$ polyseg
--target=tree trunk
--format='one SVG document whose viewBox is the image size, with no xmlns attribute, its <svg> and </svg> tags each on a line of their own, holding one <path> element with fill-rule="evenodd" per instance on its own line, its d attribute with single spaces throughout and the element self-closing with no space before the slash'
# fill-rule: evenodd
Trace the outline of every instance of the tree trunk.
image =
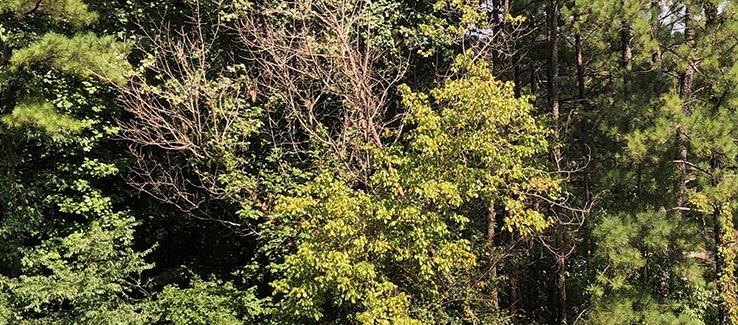
<svg viewBox="0 0 738 325">
<path fill-rule="evenodd" d="M 495 241 L 495 225 L 496 213 L 494 207 L 494 203 L 490 203 L 488 208 L 487 215 L 487 239 L 490 249 L 495 247 L 494 239 Z M 495 310 L 499 309 L 499 300 L 498 291 L 496 287 L 492 291 L 490 298 L 492 304 Z M 490 276 L 492 280 L 497 280 L 497 274 L 496 257 L 491 253 L 490 263 L 493 263 L 491 269 Z"/>
<path fill-rule="evenodd" d="M 557 256 L 557 278 L 558 300 L 558 319 L 560 324 L 567 324 L 567 306 L 566 283 L 566 258 L 563 252 L 559 252 Z"/>
<path fill-rule="evenodd" d="M 560 132 L 560 116 L 559 83 L 558 36 L 558 0 L 549 0 L 547 9 L 549 21 L 548 39 L 550 47 L 549 82 L 549 97 L 551 110 L 555 125 L 553 132 L 553 146 L 554 144 L 553 159 L 558 171 L 561 171 L 561 153 L 559 148 Z"/>
<path fill-rule="evenodd" d="M 738 324 L 738 298 L 736 294 L 735 269 L 736 246 L 735 243 L 736 239 L 733 227 L 733 217 L 730 204 L 726 203 L 721 206 L 715 208 L 714 218 L 715 260 L 718 279 L 717 280 L 717 287 L 719 295 L 719 304 L 718 308 L 719 318 L 719 324 L 728 325 L 734 325 Z"/>
<path fill-rule="evenodd" d="M 624 95 L 626 99 L 629 97 L 631 85 L 630 75 L 632 68 L 632 50 L 630 44 L 631 35 L 630 26 L 627 20 L 624 17 L 621 21 L 621 29 L 620 33 L 621 39 L 621 55 L 622 65 L 624 69 L 623 76 L 623 83 Z M 624 6 L 627 2 L 627 0 L 623 0 Z"/>
<path fill-rule="evenodd" d="M 688 141 L 687 136 L 680 125 L 677 130 L 679 145 L 678 144 L 679 176 L 677 207 L 681 208 L 685 207 L 686 201 L 687 164 L 688 154 Z M 685 116 L 691 116 L 691 111 L 690 103 L 692 95 L 694 70 L 695 60 L 690 54 L 684 74 L 681 86 L 681 97 L 683 101 L 682 111 Z M 691 15 L 692 11 L 688 3 L 685 8 L 684 22 L 686 43 L 690 49 L 694 49 L 695 41 L 695 31 Z"/>
<path fill-rule="evenodd" d="M 560 115 L 559 73 L 558 22 L 559 4 L 557 0 L 548 0 L 547 13 L 549 22 L 548 31 L 548 39 L 550 47 L 549 84 L 549 94 L 552 116 L 555 123 L 552 142 L 554 147 L 552 157 L 558 172 L 563 172 L 562 161 L 562 156 L 560 148 L 560 132 L 561 128 Z M 556 228 L 557 244 L 559 251 L 556 255 L 557 261 L 556 283 L 557 299 L 558 323 L 562 324 L 566 324 L 566 308 L 567 304 L 565 266 L 565 256 L 563 252 L 563 233 L 567 230 L 562 226 Z"/>
<path fill-rule="evenodd" d="M 651 3 L 651 34 L 657 45 L 652 54 L 652 63 L 655 68 L 656 73 L 654 85 L 654 92 L 657 98 L 660 98 L 662 93 L 661 87 L 662 71 L 662 65 L 661 50 L 660 46 L 659 37 L 660 22 L 659 17 L 661 10 L 660 2 L 657 0 L 653 0 Z"/>
<path fill-rule="evenodd" d="M 537 84 L 535 74 L 535 68 L 533 64 L 531 63 L 529 63 L 530 83 L 531 93 L 534 94 L 536 93 L 537 89 Z"/>
<path fill-rule="evenodd" d="M 514 94 L 515 98 L 520 98 L 521 96 L 521 79 L 520 64 L 519 59 L 515 58 L 513 64 L 513 72 L 514 90 Z"/>
<path fill-rule="evenodd" d="M 511 301 L 509 309 L 509 313 L 512 315 L 515 315 L 519 306 L 522 305 L 522 297 L 520 285 L 519 269 L 517 263 L 511 263 L 510 271 L 509 275 L 510 297 Z"/>
<path fill-rule="evenodd" d="M 577 77 L 577 89 L 578 99 L 580 102 L 584 100 L 585 96 L 585 83 L 584 70 L 583 53 L 581 35 L 577 29 L 575 36 L 576 59 Z M 577 22 L 579 21 L 579 15 L 578 13 L 574 15 L 574 21 Z"/>
</svg>

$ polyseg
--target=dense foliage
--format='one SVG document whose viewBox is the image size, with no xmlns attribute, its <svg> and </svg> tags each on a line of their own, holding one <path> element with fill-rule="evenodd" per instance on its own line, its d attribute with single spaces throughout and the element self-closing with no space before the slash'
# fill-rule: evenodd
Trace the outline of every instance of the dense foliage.
<svg viewBox="0 0 738 325">
<path fill-rule="evenodd" d="M 738 3 L 725 0 L 514 0 L 180 0 L 0 0 L 0 324 L 738 324 L 735 213 L 738 203 L 738 103 Z"/>
</svg>

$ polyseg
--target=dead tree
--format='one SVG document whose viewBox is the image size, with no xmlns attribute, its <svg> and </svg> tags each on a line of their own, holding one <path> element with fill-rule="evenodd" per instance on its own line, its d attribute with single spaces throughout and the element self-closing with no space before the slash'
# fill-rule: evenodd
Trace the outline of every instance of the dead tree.
<svg viewBox="0 0 738 325">
<path fill-rule="evenodd" d="M 275 143 L 300 151 L 305 149 L 294 136 L 300 134 L 327 149 L 342 168 L 341 172 L 347 179 L 366 183 L 371 166 L 370 153 L 366 146 L 383 147 L 382 131 L 401 117 L 388 115 L 388 103 L 393 87 L 403 77 L 408 61 L 389 53 L 389 49 L 375 43 L 375 32 L 368 19 L 371 13 L 367 3 L 335 0 L 313 1 L 288 1 L 286 7 L 275 8 L 267 6 L 251 8 L 243 15 L 237 30 L 245 49 L 242 56 L 253 65 L 255 82 L 260 99 L 274 101 L 278 113 L 269 116 L 282 119 L 292 132 L 274 139 Z M 384 65 L 380 70 L 378 64 Z"/>
<path fill-rule="evenodd" d="M 140 71 L 125 86 L 119 86 L 120 102 L 129 115 L 118 122 L 122 139 L 128 142 L 135 161 L 129 182 L 137 189 L 194 217 L 216 221 L 248 233 L 237 216 L 215 216 L 207 211 L 209 202 L 237 202 L 258 203 L 254 182 L 250 175 L 237 170 L 250 162 L 236 152 L 237 146 L 248 145 L 249 138 L 258 132 L 258 119 L 253 117 L 255 110 L 248 102 L 250 86 L 247 79 L 229 76 L 227 70 L 237 65 L 216 69 L 214 42 L 224 35 L 225 25 L 218 16 L 206 16 L 201 12 L 199 4 L 195 4 L 188 22 L 181 27 L 173 27 L 165 22 L 157 26 L 154 32 L 143 36 L 145 46 L 139 46 L 137 50 L 141 55 Z M 225 184 L 222 177 L 240 177 L 237 187 Z"/>
</svg>

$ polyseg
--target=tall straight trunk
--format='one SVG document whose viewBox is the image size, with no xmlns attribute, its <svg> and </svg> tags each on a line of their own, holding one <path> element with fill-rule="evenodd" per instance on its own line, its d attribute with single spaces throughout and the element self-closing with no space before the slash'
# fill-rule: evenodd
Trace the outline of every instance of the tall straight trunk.
<svg viewBox="0 0 738 325">
<path fill-rule="evenodd" d="M 558 226 L 556 237 L 558 251 L 556 255 L 556 272 L 557 306 L 557 319 L 559 324 L 567 324 L 567 302 L 566 279 L 566 246 L 564 240 L 564 234 L 566 230 L 564 226 Z"/>
<path fill-rule="evenodd" d="M 519 307 L 523 304 L 522 297 L 520 282 L 520 269 L 517 263 L 513 262 L 508 269 L 509 269 L 509 275 L 510 297 L 511 301 L 510 303 L 509 312 L 511 315 L 515 315 Z"/>
<path fill-rule="evenodd" d="M 690 102 L 693 90 L 693 79 L 695 71 L 695 66 L 696 61 L 692 54 L 690 54 L 684 74 L 684 76 L 681 87 L 681 95 L 684 102 L 682 109 L 684 114 L 688 116 L 691 115 L 691 109 Z M 685 8 L 685 16 L 684 20 L 685 32 L 685 41 L 689 48 L 693 50 L 695 49 L 695 28 L 693 25 L 692 10 L 688 4 Z"/>
<path fill-rule="evenodd" d="M 581 34 L 578 28 L 575 33 L 576 68 L 577 72 L 577 97 L 581 111 L 587 111 L 586 95 L 585 74 L 583 47 Z M 582 147 L 583 152 L 589 148 L 589 153 L 588 160 L 584 169 L 585 207 L 590 207 L 593 201 L 592 188 L 592 178 L 595 168 L 595 161 L 591 158 L 596 156 L 595 153 L 596 145 L 590 140 L 586 147 Z M 589 277 L 592 271 L 591 258 L 591 249 L 592 245 L 590 236 L 585 236 L 583 243 L 584 245 L 586 266 L 585 269 L 585 276 Z M 589 218 L 589 213 L 584 218 L 582 226 L 586 229 Z M 579 22 L 580 18 L 579 12 L 575 12 L 574 17 L 575 24 Z M 583 133 L 585 139 L 592 139 L 591 134 Z M 582 129 L 585 133 L 590 128 L 584 127 Z"/>
<path fill-rule="evenodd" d="M 559 5 L 558 0 L 548 0 L 547 12 L 548 18 L 548 39 L 550 47 L 549 82 L 549 97 L 552 115 L 555 122 L 552 141 L 554 146 L 552 157 L 558 171 L 563 173 L 562 160 L 562 156 L 560 148 L 560 133 L 561 129 L 560 114 L 559 66 L 558 31 L 558 23 Z M 556 281 L 557 297 L 556 305 L 558 323 L 563 324 L 567 324 L 566 313 L 567 309 L 566 278 L 565 269 L 566 259 L 563 239 L 566 228 L 560 225 L 556 230 L 558 252 L 556 255 L 557 263 Z"/>
<path fill-rule="evenodd" d="M 549 98 L 552 115 L 555 124 L 553 132 L 553 142 L 554 146 L 553 159 L 559 171 L 561 171 L 561 153 L 559 148 L 560 134 L 560 116 L 559 71 L 559 67 L 558 30 L 558 0 L 548 0 L 548 18 L 549 22 L 548 31 L 548 38 L 550 49 L 549 76 L 548 80 L 549 88 Z"/>
<path fill-rule="evenodd" d="M 623 89 L 624 89 L 623 93 L 626 99 L 627 99 L 630 94 L 631 90 L 631 78 L 630 74 L 632 69 L 632 51 L 630 43 L 631 35 L 631 28 L 627 20 L 624 17 L 621 21 L 621 29 L 620 33 L 621 41 L 621 57 L 623 69 Z M 627 2 L 627 0 L 623 0 L 624 6 Z"/>
<path fill-rule="evenodd" d="M 13 95 L 13 89 L 9 89 L 10 87 L 4 86 L 0 88 L 0 116 L 10 113 L 13 109 L 15 104 L 15 99 Z M 11 53 L 9 48 L 5 41 L 0 37 L 0 70 L 4 70 L 8 68 Z"/>
<path fill-rule="evenodd" d="M 493 35 L 499 35 L 500 31 L 502 30 L 502 26 L 504 22 L 504 18 L 501 14 L 503 10 L 501 0 L 492 0 L 488 2 L 491 6 L 491 11 L 493 27 Z"/>
<path fill-rule="evenodd" d="M 554 120 L 555 126 L 553 137 L 554 144 L 558 146 L 560 129 L 559 94 L 559 8 L 558 0 L 548 0 L 548 42 L 551 48 L 548 72 L 549 99 Z M 558 148 L 554 148 L 554 155 L 556 165 L 559 166 L 561 153 Z"/>
<path fill-rule="evenodd" d="M 577 73 L 577 96 L 579 101 L 583 102 L 585 98 L 585 80 L 584 71 L 583 50 L 582 45 L 581 34 L 576 30 L 575 37 L 576 63 Z M 580 17 L 578 13 L 574 15 L 574 21 L 578 22 Z"/>
<path fill-rule="evenodd" d="M 537 84 L 535 72 L 535 67 L 533 64 L 529 64 L 530 82 L 531 93 L 534 94 L 537 92 Z"/>
<path fill-rule="evenodd" d="M 516 54 L 510 56 L 510 64 L 512 67 L 512 77 L 514 84 L 514 94 L 515 98 L 520 98 L 521 94 L 520 75 L 520 56 Z M 510 34 L 510 25 L 506 19 L 509 14 L 511 9 L 510 4 L 510 0 L 503 0 L 502 17 L 504 37 L 508 37 Z M 512 52 L 515 53 L 517 49 L 517 40 L 515 39 L 512 44 Z"/>
<path fill-rule="evenodd" d="M 686 201 L 687 164 L 688 154 L 688 139 L 681 125 L 677 130 L 679 143 L 678 147 L 679 173 L 679 178 L 677 204 L 679 208 L 685 207 Z M 683 100 L 682 113 L 686 116 L 691 116 L 691 104 L 693 88 L 694 67 L 695 61 L 691 53 L 687 62 L 681 86 L 681 99 Z M 692 10 L 688 2 L 685 6 L 684 27 L 685 25 L 685 40 L 690 49 L 695 49 L 695 30 L 693 25 Z"/>
<path fill-rule="evenodd" d="M 719 324 L 730 325 L 738 325 L 738 296 L 736 290 L 736 276 L 735 272 L 736 254 L 736 237 L 737 235 L 734 228 L 732 207 L 728 201 L 715 208 L 713 229 L 715 245 L 714 249 L 715 257 L 715 264 L 717 276 L 717 288 L 719 296 L 718 314 L 719 320 Z M 718 18 L 718 12 L 716 7 L 711 3 L 705 1 L 702 5 L 706 18 L 706 30 L 714 34 Z M 687 40 L 691 42 L 690 46 L 694 49 L 694 30 L 685 30 L 687 34 Z M 691 58 L 692 65 L 691 70 L 693 75 L 695 69 L 693 65 L 697 64 L 695 59 Z M 716 187 L 719 183 L 719 179 L 715 179 L 712 184 Z"/>
<path fill-rule="evenodd" d="M 514 90 L 514 94 L 515 98 L 520 98 L 521 96 L 521 78 L 520 63 L 519 58 L 514 58 L 513 65 L 513 72 Z"/>
<path fill-rule="evenodd" d="M 494 206 L 494 203 L 489 203 L 487 214 L 487 239 L 490 249 L 494 247 L 496 219 L 496 214 Z M 497 288 L 495 287 L 492 291 L 490 297 L 491 302 L 495 310 L 499 309 L 499 297 Z M 491 277 L 494 281 L 497 277 L 497 272 L 496 259 L 493 255 L 489 263 L 493 263 L 490 274 Z"/>
<path fill-rule="evenodd" d="M 653 0 L 651 3 L 651 34 L 657 45 L 652 54 L 652 64 L 656 70 L 655 82 L 653 83 L 655 95 L 660 98 L 662 94 L 661 86 L 662 74 L 662 54 L 659 39 L 660 21 L 660 17 L 661 8 L 659 0 Z"/>
</svg>

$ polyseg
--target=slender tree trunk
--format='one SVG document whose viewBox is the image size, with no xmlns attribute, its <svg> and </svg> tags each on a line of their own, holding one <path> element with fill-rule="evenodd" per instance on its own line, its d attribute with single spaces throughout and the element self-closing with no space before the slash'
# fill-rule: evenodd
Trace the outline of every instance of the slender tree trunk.
<svg viewBox="0 0 738 325">
<path fill-rule="evenodd" d="M 559 77 L 559 62 L 558 57 L 559 53 L 558 46 L 558 0 L 549 0 L 548 3 L 549 28 L 548 33 L 548 38 L 550 49 L 549 80 L 548 79 L 549 89 L 549 97 L 551 110 L 555 125 L 553 132 L 553 142 L 554 146 L 553 159 L 557 167 L 557 170 L 561 171 L 561 153 L 559 148 L 560 134 L 560 120 Z"/>
<path fill-rule="evenodd" d="M 517 263 L 510 263 L 512 264 L 510 268 L 509 277 L 510 295 L 511 301 L 509 309 L 510 314 L 512 315 L 516 314 L 518 308 L 522 303 L 522 297 L 520 285 L 520 277 L 519 273 L 520 271 Z"/>
<path fill-rule="evenodd" d="M 687 160 L 688 158 L 688 139 L 683 129 L 680 125 L 677 130 L 679 143 L 678 147 L 679 173 L 679 177 L 677 207 L 685 207 L 686 201 Z M 694 68 L 695 60 L 691 55 L 688 59 L 687 66 L 685 70 L 681 86 L 681 97 L 683 101 L 682 111 L 685 116 L 691 116 L 691 104 L 693 85 Z M 686 43 L 690 49 L 694 49 L 695 45 L 695 30 L 693 24 L 692 11 L 688 2 L 685 8 L 684 22 Z"/>
<path fill-rule="evenodd" d="M 622 65 L 624 69 L 623 76 L 623 87 L 624 91 L 623 93 L 627 101 L 631 91 L 631 85 L 630 75 L 632 68 L 632 51 L 630 43 L 631 35 L 631 28 L 627 20 L 624 17 L 621 21 L 621 30 L 620 34 L 621 38 L 621 55 Z M 623 0 L 623 3 L 626 4 L 628 0 Z"/>
<path fill-rule="evenodd" d="M 6 86 L 4 87 L 0 87 L 0 115 L 2 115 L 10 113 L 15 105 L 15 101 L 12 95 L 13 94 L 12 89 L 7 89 L 10 88 Z M 4 70 L 8 68 L 8 66 L 11 54 L 7 44 L 0 37 L 0 67 Z"/>
<path fill-rule="evenodd" d="M 520 98 L 521 96 L 521 78 L 520 65 L 519 58 L 515 58 L 513 64 L 513 72 L 514 90 L 514 94 L 515 98 Z"/>
<path fill-rule="evenodd" d="M 548 39 L 550 47 L 549 84 L 549 94 L 552 116 L 555 122 L 552 141 L 554 146 L 552 157 L 558 171 L 563 173 L 562 160 L 562 156 L 560 148 L 560 132 L 561 128 L 560 115 L 559 70 L 558 27 L 558 23 L 559 5 L 558 0 L 548 0 L 547 12 L 549 21 L 548 32 Z M 565 268 L 566 258 L 563 247 L 563 235 L 566 230 L 564 226 L 559 226 L 556 230 L 558 253 L 556 254 L 557 264 L 556 280 L 558 323 L 563 324 L 567 324 L 566 315 L 567 307 L 566 284 Z"/>
<path fill-rule="evenodd" d="M 566 261 L 564 253 L 559 253 L 557 257 L 557 288 L 559 293 L 558 298 L 558 318 L 560 324 L 566 324 L 567 322 L 566 310 L 567 306 L 566 283 Z"/>
<path fill-rule="evenodd" d="M 494 203 L 490 203 L 488 207 L 487 216 L 487 239 L 490 249 L 495 248 L 495 242 L 494 244 L 495 236 L 496 214 L 494 206 Z M 490 299 L 495 310 L 499 309 L 499 300 L 498 291 L 496 287 L 492 291 Z M 493 264 L 490 275 L 493 280 L 496 280 L 497 276 L 497 266 Z M 495 263 L 496 258 L 492 253 L 492 258 L 490 259 L 490 263 Z"/>
<path fill-rule="evenodd" d="M 711 32 L 714 27 L 716 26 L 718 17 L 718 13 L 717 6 L 709 1 L 704 1 L 700 3 L 702 4 L 706 19 L 706 26 L 709 28 L 707 32 Z"/>
<path fill-rule="evenodd" d="M 583 45 L 580 31 L 578 28 L 575 33 L 576 68 L 577 72 L 577 98 L 582 111 L 586 111 L 587 107 L 586 98 L 585 71 L 583 55 Z M 589 149 L 589 154 L 585 169 L 584 168 L 585 207 L 588 208 L 592 205 L 593 200 L 592 189 L 592 176 L 594 172 L 594 160 L 596 145 L 590 140 L 586 147 L 582 147 L 583 152 L 588 152 L 584 150 Z M 591 256 L 591 249 L 592 245 L 590 236 L 585 235 L 583 242 L 584 246 L 586 262 L 585 272 L 585 276 L 589 277 L 592 273 Z M 592 135 L 588 133 L 589 127 L 583 127 L 581 128 L 584 139 L 593 139 Z M 588 213 L 583 220 L 583 229 L 587 228 L 587 223 L 590 217 Z M 575 12 L 574 17 L 574 22 L 579 22 L 580 17 L 579 12 Z M 584 234 L 588 234 L 585 229 Z"/>
<path fill-rule="evenodd" d="M 577 78 L 578 99 L 581 103 L 585 98 L 585 80 L 584 71 L 583 50 L 582 45 L 581 34 L 576 30 L 575 37 L 576 58 Z M 579 21 L 579 14 L 578 13 L 574 15 L 574 21 L 577 22 Z"/>
<path fill-rule="evenodd" d="M 690 54 L 684 74 L 681 90 L 681 95 L 684 102 L 682 109 L 684 114 L 688 116 L 691 115 L 690 101 L 692 96 L 693 86 L 693 79 L 695 71 L 695 60 L 692 53 Z M 695 50 L 695 29 L 693 25 L 692 10 L 688 4 L 685 8 L 685 16 L 684 20 L 685 30 L 685 37 L 686 43 L 690 49 Z"/>
<path fill-rule="evenodd" d="M 512 68 L 512 77 L 514 84 L 514 94 L 515 98 L 520 98 L 521 94 L 520 75 L 520 56 L 516 55 L 512 55 L 510 61 Z M 505 18 L 510 14 L 510 0 L 503 0 L 503 11 L 502 16 L 503 26 L 503 30 L 506 36 L 510 35 L 510 25 Z M 513 38 L 513 53 L 515 53 L 517 46 L 517 40 Z"/>
<path fill-rule="evenodd" d="M 653 0 L 651 3 L 651 34 L 657 45 L 652 54 L 652 63 L 655 69 L 656 73 L 654 85 L 654 92 L 658 99 L 662 94 L 661 86 L 662 74 L 662 57 L 659 39 L 660 22 L 659 17 L 661 10 L 661 8 L 659 0 Z"/>
<path fill-rule="evenodd" d="M 535 73 L 535 68 L 533 64 L 529 64 L 530 82 L 531 93 L 534 94 L 537 92 L 537 83 Z"/>
<path fill-rule="evenodd" d="M 713 229 L 715 245 L 714 249 L 715 257 L 715 264 L 717 276 L 717 288 L 719 295 L 719 303 L 718 310 L 719 324 L 730 325 L 738 325 L 738 296 L 736 290 L 736 276 L 735 272 L 736 252 L 736 233 L 734 227 L 732 205 L 728 202 L 726 202 L 715 208 Z M 702 3 L 704 12 L 706 17 L 706 25 L 708 32 L 713 32 L 717 22 L 718 16 L 717 8 L 711 3 L 706 1 Z M 690 47 L 694 49 L 694 30 L 692 25 L 690 29 L 684 29 L 687 34 L 687 41 L 691 42 Z M 690 58 L 691 67 L 688 67 L 693 75 L 695 68 L 692 66 L 697 64 L 695 58 Z M 720 178 L 713 181 L 713 186 L 717 186 L 720 182 Z M 685 72 L 685 80 L 688 79 Z"/>
</svg>

